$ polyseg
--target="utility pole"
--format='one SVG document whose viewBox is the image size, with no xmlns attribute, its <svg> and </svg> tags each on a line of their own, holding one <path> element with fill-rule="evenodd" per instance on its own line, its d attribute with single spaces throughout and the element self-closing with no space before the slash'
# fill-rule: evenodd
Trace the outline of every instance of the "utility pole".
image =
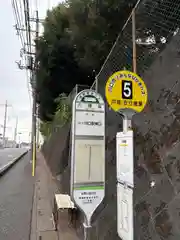
<svg viewBox="0 0 180 240">
<path fill-rule="evenodd" d="M 37 60 L 37 40 L 36 43 L 36 53 L 34 67 L 32 75 L 33 85 L 33 99 L 32 116 L 32 133 L 31 137 L 32 160 L 32 176 L 36 175 L 35 174 L 36 160 L 36 129 L 37 107 L 37 103 L 36 88 L 36 84 L 37 78 L 36 80 L 37 74 L 38 73 L 36 73 L 38 65 Z M 39 21 L 38 10 L 36 10 L 36 40 L 38 39 L 39 33 Z"/>
<path fill-rule="evenodd" d="M 18 121 L 18 117 L 16 117 L 16 123 L 14 133 L 14 141 L 16 145 L 17 135 L 17 131 Z"/>
<path fill-rule="evenodd" d="M 20 149 L 21 145 L 21 134 L 23 133 L 19 132 L 18 131 L 19 140 L 18 138 L 19 143 L 18 144 Z"/>
<path fill-rule="evenodd" d="M 136 21 L 135 12 L 136 8 L 135 7 L 132 11 L 132 34 L 133 50 L 133 72 L 136 73 L 137 71 L 137 59 L 136 44 Z"/>
<path fill-rule="evenodd" d="M 7 110 L 8 106 L 7 99 L 5 105 L 4 119 L 3 132 L 3 146 L 4 148 L 6 144 L 5 143 L 6 128 L 7 120 Z"/>
<path fill-rule="evenodd" d="M 4 119 L 3 132 L 3 147 L 5 147 L 5 138 L 6 130 L 7 116 L 7 108 L 8 106 L 7 101 L 6 99 L 5 108 Z"/>
</svg>

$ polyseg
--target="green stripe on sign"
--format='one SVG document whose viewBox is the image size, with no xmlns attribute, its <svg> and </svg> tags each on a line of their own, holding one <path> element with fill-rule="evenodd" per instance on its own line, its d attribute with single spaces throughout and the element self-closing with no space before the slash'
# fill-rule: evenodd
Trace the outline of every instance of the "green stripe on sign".
<svg viewBox="0 0 180 240">
<path fill-rule="evenodd" d="M 74 190 L 104 190 L 104 186 L 83 186 L 81 187 L 75 187 Z"/>
</svg>

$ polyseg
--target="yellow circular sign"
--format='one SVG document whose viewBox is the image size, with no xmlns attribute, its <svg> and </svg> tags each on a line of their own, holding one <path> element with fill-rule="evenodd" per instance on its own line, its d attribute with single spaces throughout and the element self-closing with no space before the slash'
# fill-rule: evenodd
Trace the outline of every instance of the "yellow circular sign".
<svg viewBox="0 0 180 240">
<path fill-rule="evenodd" d="M 147 89 L 145 84 L 143 80 L 136 74 L 132 72 L 124 70 L 125 71 L 119 71 L 113 74 L 108 80 L 106 84 L 105 93 L 107 101 L 110 106 L 114 111 L 118 111 L 122 109 L 131 109 L 135 111 L 136 112 L 141 112 L 144 108 L 147 102 Z"/>
</svg>

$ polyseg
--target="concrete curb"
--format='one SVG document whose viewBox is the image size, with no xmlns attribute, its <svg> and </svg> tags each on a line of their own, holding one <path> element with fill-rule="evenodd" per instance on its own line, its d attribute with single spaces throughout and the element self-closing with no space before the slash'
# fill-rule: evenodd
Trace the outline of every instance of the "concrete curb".
<svg viewBox="0 0 180 240">
<path fill-rule="evenodd" d="M 4 167 L 0 169 L 0 176 L 1 176 L 7 172 L 5 171 L 7 171 L 19 160 L 28 153 L 28 150 L 23 153 L 18 157 L 14 159 L 4 166 L 2 166 Z"/>
</svg>

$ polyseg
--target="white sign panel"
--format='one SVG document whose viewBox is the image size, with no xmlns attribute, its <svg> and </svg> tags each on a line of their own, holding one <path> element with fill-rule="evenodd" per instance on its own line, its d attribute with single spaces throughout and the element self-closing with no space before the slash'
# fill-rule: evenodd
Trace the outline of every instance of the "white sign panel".
<svg viewBox="0 0 180 240">
<path fill-rule="evenodd" d="M 95 112 L 78 111 L 76 114 L 76 119 L 80 119 L 74 123 L 77 125 L 75 126 L 76 132 L 75 134 L 77 135 L 96 136 L 102 136 L 104 133 L 104 112 L 99 112 L 93 113 Z"/>
<path fill-rule="evenodd" d="M 94 212 L 104 198 L 104 186 L 99 186 L 99 188 L 98 190 L 98 186 L 94 187 L 87 187 L 89 186 L 82 188 L 84 187 L 75 188 L 74 191 L 74 200 L 76 203 L 84 213 L 87 219 L 88 226 L 89 225 L 91 224 L 91 218 Z"/>
<path fill-rule="evenodd" d="M 74 182 L 75 184 L 88 183 L 94 183 L 92 182 L 99 183 L 103 183 L 104 179 L 104 163 L 105 165 L 104 158 L 105 158 L 104 153 L 104 141 L 102 140 L 87 140 L 89 139 L 81 140 L 77 139 L 75 142 L 75 152 L 74 154 L 76 162 L 74 166 Z"/>
<path fill-rule="evenodd" d="M 75 202 L 79 207 L 85 215 L 87 220 L 87 224 L 90 225 L 92 215 L 96 209 L 102 201 L 104 197 L 105 187 L 105 111 L 104 100 L 99 94 L 92 90 L 84 90 L 75 97 L 73 104 L 72 131 L 72 140 L 71 163 L 71 195 Z"/>
<path fill-rule="evenodd" d="M 117 171 L 117 181 L 122 183 L 126 182 L 126 184 L 132 187 L 134 186 L 133 175 L 134 170 L 133 157 L 133 131 L 129 131 L 125 132 L 121 132 L 117 133 L 116 138 L 116 144 L 117 158 L 116 156 L 117 161 L 116 165 Z"/>
<path fill-rule="evenodd" d="M 133 240 L 133 231 L 134 233 L 133 224 L 133 190 L 129 188 L 125 188 L 123 185 L 118 183 L 117 186 L 117 212 L 118 210 L 117 219 L 117 229 L 119 237 L 123 240 Z"/>
</svg>

